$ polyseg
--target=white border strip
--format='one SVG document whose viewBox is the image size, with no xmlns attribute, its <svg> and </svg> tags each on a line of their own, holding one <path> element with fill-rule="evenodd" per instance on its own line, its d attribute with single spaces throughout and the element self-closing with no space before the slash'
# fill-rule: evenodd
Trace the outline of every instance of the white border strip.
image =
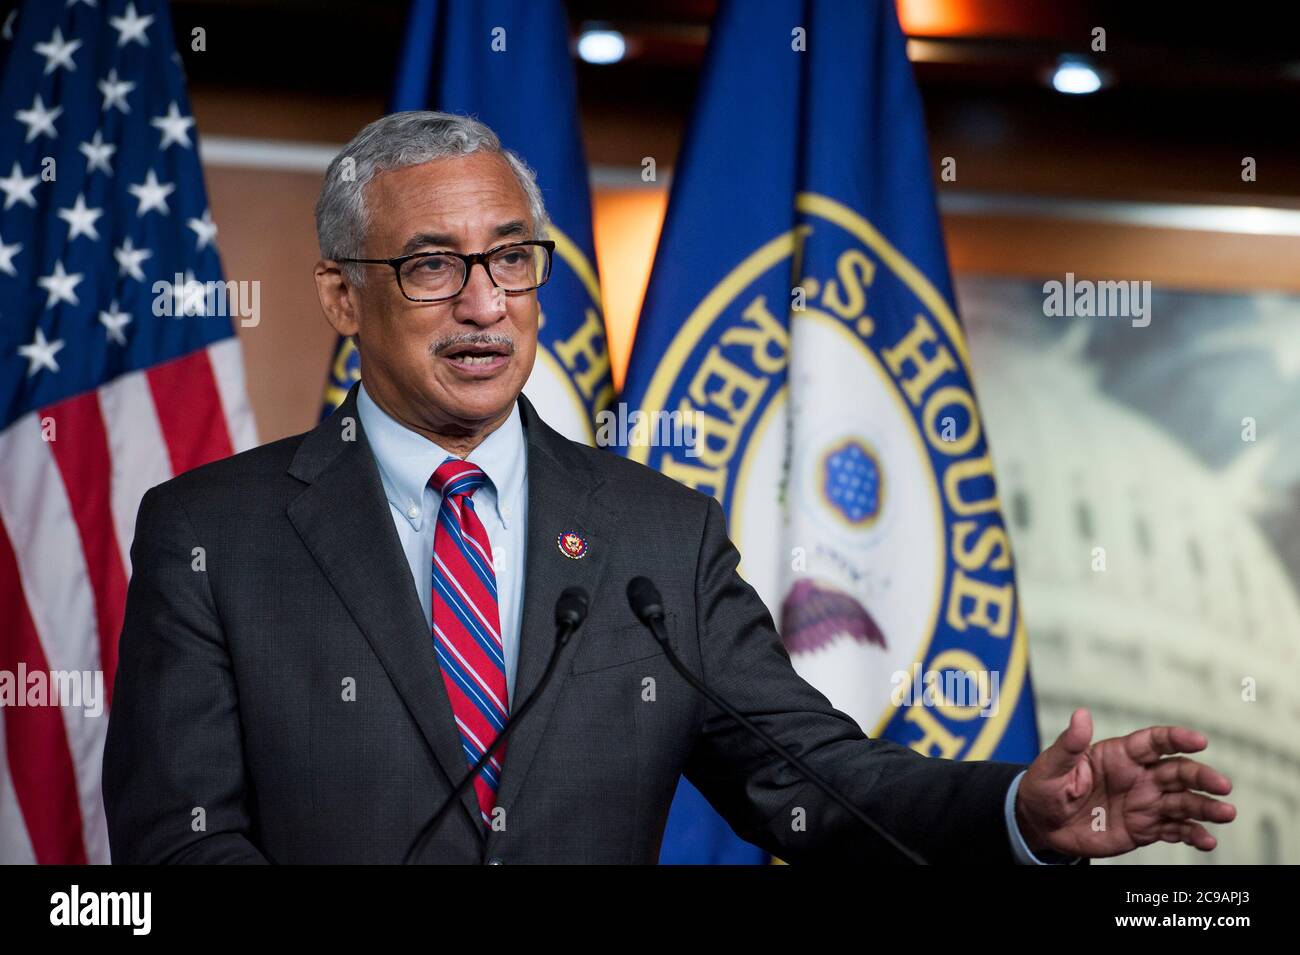
<svg viewBox="0 0 1300 955">
<path fill-rule="evenodd" d="M 982 193 L 944 192 L 939 195 L 939 207 L 943 214 L 970 216 L 988 215 L 1062 219 L 1157 228 L 1257 235 L 1300 236 L 1300 210 L 1245 205 L 1139 202 L 1005 195 Z"/>
<path fill-rule="evenodd" d="M 207 136 L 200 139 L 200 154 L 203 164 L 218 167 L 254 168 L 304 172 L 324 172 L 334 156 L 342 148 L 342 144 L 315 143 L 299 141 L 257 139 L 221 136 Z"/>
</svg>

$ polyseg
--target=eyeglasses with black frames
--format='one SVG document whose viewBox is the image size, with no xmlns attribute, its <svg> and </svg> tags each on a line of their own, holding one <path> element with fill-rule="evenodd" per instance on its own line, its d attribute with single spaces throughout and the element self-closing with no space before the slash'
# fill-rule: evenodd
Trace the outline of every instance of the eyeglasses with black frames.
<svg viewBox="0 0 1300 955">
<path fill-rule="evenodd" d="M 467 284 L 471 269 L 476 264 L 482 264 L 493 285 L 508 294 L 522 294 L 536 289 L 546 283 L 550 274 L 555 242 L 550 240 L 530 240 L 502 245 L 483 252 L 467 254 L 449 251 L 419 252 L 388 259 L 338 258 L 338 262 L 371 265 L 387 265 L 393 269 L 402 294 L 410 301 L 421 303 L 439 302 L 454 298 L 461 293 Z"/>
</svg>

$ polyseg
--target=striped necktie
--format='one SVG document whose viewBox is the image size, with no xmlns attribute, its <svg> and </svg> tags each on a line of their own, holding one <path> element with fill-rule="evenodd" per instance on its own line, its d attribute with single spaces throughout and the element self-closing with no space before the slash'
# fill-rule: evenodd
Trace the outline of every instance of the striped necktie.
<svg viewBox="0 0 1300 955">
<path fill-rule="evenodd" d="M 497 591 L 490 540 L 473 507 L 472 495 L 487 483 L 487 475 L 477 465 L 451 457 L 437 468 L 428 485 L 442 497 L 435 531 L 432 582 L 432 639 L 468 763 L 472 767 L 502 731 L 508 711 L 503 643 L 500 630 Z M 484 824 L 490 825 L 505 750 L 503 745 L 473 781 Z"/>
</svg>

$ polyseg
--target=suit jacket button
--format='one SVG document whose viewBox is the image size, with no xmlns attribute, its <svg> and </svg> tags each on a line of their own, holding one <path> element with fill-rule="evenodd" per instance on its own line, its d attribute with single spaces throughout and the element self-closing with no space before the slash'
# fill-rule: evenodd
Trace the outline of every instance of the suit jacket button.
<svg viewBox="0 0 1300 955">
<path fill-rule="evenodd" d="M 503 859 L 499 857 L 493 857 L 488 860 L 487 864 L 492 865 L 504 865 L 505 863 Z"/>
</svg>

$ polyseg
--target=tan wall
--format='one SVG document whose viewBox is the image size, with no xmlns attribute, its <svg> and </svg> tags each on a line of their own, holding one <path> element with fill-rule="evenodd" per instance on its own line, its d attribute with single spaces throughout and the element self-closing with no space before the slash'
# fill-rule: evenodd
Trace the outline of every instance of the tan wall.
<svg viewBox="0 0 1300 955">
<path fill-rule="evenodd" d="M 209 167 L 206 172 L 210 201 L 227 278 L 260 282 L 260 320 L 256 326 L 238 328 L 245 359 L 248 390 L 263 443 L 310 428 L 318 417 L 326 374 L 336 338 L 317 302 L 312 272 L 317 255 L 312 213 L 322 177 L 312 174 Z"/>
</svg>

